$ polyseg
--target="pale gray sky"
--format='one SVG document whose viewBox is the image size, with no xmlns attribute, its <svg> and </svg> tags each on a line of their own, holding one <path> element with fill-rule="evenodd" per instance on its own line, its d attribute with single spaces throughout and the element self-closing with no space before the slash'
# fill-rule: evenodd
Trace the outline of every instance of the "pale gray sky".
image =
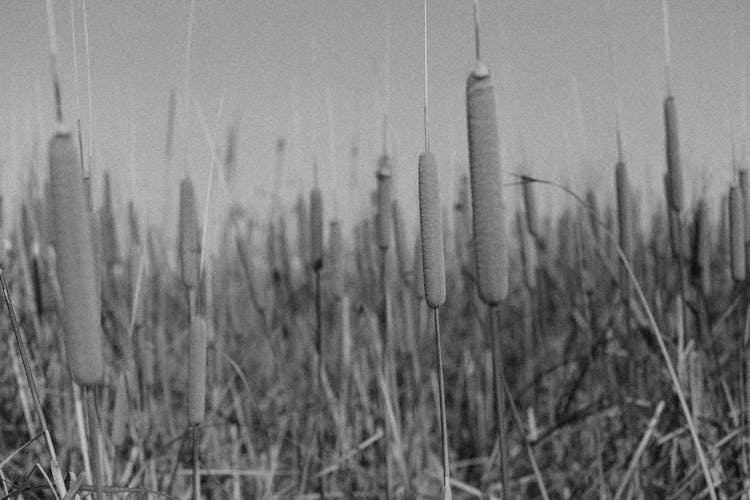
<svg viewBox="0 0 750 500">
<path fill-rule="evenodd" d="M 362 194 L 374 185 L 374 166 L 380 147 L 382 118 L 387 106 L 396 144 L 396 191 L 409 213 L 416 213 L 416 160 L 422 148 L 422 0 L 303 0 L 288 1 L 196 0 L 190 84 L 213 135 L 220 101 L 224 94 L 219 145 L 231 120 L 241 113 L 238 174 L 233 195 L 259 211 L 267 209 L 276 137 L 284 135 L 289 143 L 284 184 L 289 196 L 312 183 L 311 157 L 319 157 L 327 214 L 333 215 L 334 180 L 339 178 L 339 213 L 347 215 L 366 202 Z M 664 159 L 662 102 L 665 93 L 660 0 L 614 0 L 609 27 L 601 0 L 505 0 L 480 2 L 482 50 L 498 85 L 505 171 L 518 171 L 524 150 L 534 175 L 598 188 L 605 200 L 613 182 L 615 93 L 607 54 L 607 38 L 614 50 L 627 158 L 635 187 L 651 200 L 660 195 Z M 176 188 L 183 173 L 185 142 L 183 87 L 189 0 L 90 0 L 86 3 L 90 44 L 96 183 L 102 168 L 112 171 L 121 204 L 131 195 L 131 116 L 135 125 L 135 198 L 149 220 L 171 224 L 177 207 Z M 686 180 L 696 186 L 704 176 L 715 190 L 729 183 L 732 130 L 742 142 L 742 76 L 748 65 L 748 7 L 740 0 L 671 0 L 672 88 L 677 101 Z M 10 193 L 29 153 L 32 131 L 40 118 L 45 140 L 52 131 L 52 103 L 44 0 L 1 0 L 0 7 L 0 157 L 3 167 L 0 191 Z M 429 54 L 430 68 L 431 144 L 442 169 L 442 183 L 447 203 L 459 173 L 467 171 L 464 84 L 474 56 L 471 0 L 429 0 Z M 70 0 L 54 0 L 65 113 L 69 119 L 76 116 Z M 210 160 L 207 144 L 195 104 L 191 104 L 187 163 L 203 204 Z M 81 0 L 73 0 L 78 52 L 78 73 L 84 141 L 89 133 Z M 173 86 L 179 94 L 174 166 L 168 172 L 163 161 L 168 95 Z M 349 146 L 354 137 L 360 142 L 359 194 L 349 201 Z M 384 103 L 384 61 L 387 31 L 390 39 L 390 103 Z M 335 158 L 330 161 L 325 89 L 330 88 Z M 229 197 L 218 175 L 214 214 L 222 212 Z M 166 217 L 160 200 L 165 185 L 170 187 Z M 539 195 L 548 204 L 556 198 L 549 190 Z M 508 203 L 514 203 L 514 188 L 508 188 Z"/>
</svg>

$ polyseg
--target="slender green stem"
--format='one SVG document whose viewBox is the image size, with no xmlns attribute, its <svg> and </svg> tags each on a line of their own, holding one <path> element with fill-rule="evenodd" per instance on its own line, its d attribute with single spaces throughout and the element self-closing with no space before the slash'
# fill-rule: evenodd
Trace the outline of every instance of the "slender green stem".
<svg viewBox="0 0 750 500">
<path fill-rule="evenodd" d="M 440 415 L 442 455 L 443 481 L 443 496 L 444 500 L 452 500 L 452 495 L 450 481 L 449 448 L 446 412 L 445 399 L 444 379 L 443 356 L 441 342 L 439 312 L 439 308 L 433 308 L 433 314 L 435 333 L 435 339 L 437 351 L 439 391 Z"/>
</svg>

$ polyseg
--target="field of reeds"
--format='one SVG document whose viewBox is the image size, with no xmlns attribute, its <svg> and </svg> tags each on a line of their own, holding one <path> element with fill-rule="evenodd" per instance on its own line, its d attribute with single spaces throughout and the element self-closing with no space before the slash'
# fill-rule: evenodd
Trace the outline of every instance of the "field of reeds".
<svg viewBox="0 0 750 500">
<path fill-rule="evenodd" d="M 413 162 L 419 181 L 409 189 L 419 201 L 418 217 L 410 218 L 396 194 L 387 115 L 383 121 L 382 153 L 371 161 L 371 197 L 353 203 L 364 208 L 353 224 L 339 218 L 320 186 L 328 180 L 314 163 L 314 184 L 291 201 L 281 199 L 277 175 L 269 213 L 257 213 L 237 203 L 211 219 L 220 244 L 207 252 L 206 235 L 210 198 L 199 212 L 197 188 L 187 173 L 178 185 L 176 245 L 167 244 L 166 227 L 142 223 L 145 208 L 130 200 L 124 213 L 116 211 L 110 172 L 102 168 L 102 194 L 92 193 L 91 139 L 82 134 L 79 118 L 66 111 L 57 72 L 54 3 L 47 0 L 56 126 L 36 148 L 45 150 L 42 177 L 30 176 L 18 207 L 0 207 L 18 217 L 0 219 L 3 362 L 0 366 L 0 498 L 168 498 L 605 499 L 750 498 L 750 300 L 750 176 L 739 159 L 734 159 L 734 182 L 717 198 L 685 195 L 678 128 L 678 102 L 671 93 L 667 4 L 665 0 L 664 197 L 650 213 L 640 211 L 622 143 L 618 109 L 610 175 L 612 200 L 550 181 L 545 175 L 501 169 L 495 79 L 480 50 L 480 14 L 475 2 L 475 61 L 466 79 L 467 164 L 454 187 L 456 204 L 441 203 L 438 159 L 430 150 L 428 54 L 425 47 L 423 151 Z M 211 159 L 209 182 L 229 182 L 241 129 L 230 126 L 221 156 Z M 178 91 L 165 98 L 167 163 L 172 162 Z M 552 191 L 568 200 L 559 212 L 542 213 L 537 202 Z M 273 139 L 279 173 L 287 146 L 284 138 Z M 428 2 L 424 3 L 425 41 L 428 34 Z"/>
</svg>

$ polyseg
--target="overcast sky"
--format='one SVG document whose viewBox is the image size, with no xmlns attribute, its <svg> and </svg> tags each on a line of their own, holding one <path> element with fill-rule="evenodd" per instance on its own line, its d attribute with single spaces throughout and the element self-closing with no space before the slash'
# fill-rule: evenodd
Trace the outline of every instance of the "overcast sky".
<svg viewBox="0 0 750 500">
<path fill-rule="evenodd" d="M 318 157 L 328 216 L 334 213 L 333 195 L 338 191 L 338 214 L 348 217 L 367 202 L 363 194 L 374 186 L 374 166 L 381 147 L 383 115 L 388 112 L 395 163 L 396 192 L 410 214 L 416 214 L 416 160 L 423 147 L 422 102 L 422 0 L 298 0 L 294 1 L 196 0 L 189 85 L 193 96 L 186 134 L 183 93 L 189 0 L 89 0 L 86 5 L 90 46 L 95 180 L 98 192 L 102 169 L 111 170 L 120 205 L 133 194 L 147 221 L 173 223 L 178 181 L 187 171 L 195 181 L 202 206 L 205 201 L 210 158 L 206 132 L 223 147 L 228 124 L 240 116 L 238 170 L 231 195 L 217 174 L 213 217 L 219 217 L 232 196 L 263 214 L 269 205 L 276 138 L 284 136 L 288 143 L 283 183 L 286 201 L 312 184 L 312 157 Z M 534 176 L 569 182 L 577 189 L 596 188 L 606 200 L 613 184 L 615 88 L 606 46 L 613 47 L 617 85 L 621 98 L 625 151 L 633 182 L 646 202 L 662 195 L 661 176 L 665 168 L 662 105 L 665 93 L 661 5 L 659 0 L 614 0 L 609 21 L 602 0 L 485 0 L 480 4 L 482 55 L 491 67 L 498 88 L 504 172 L 520 172 L 523 158 Z M 672 88 L 677 101 L 688 194 L 699 189 L 703 178 L 716 193 L 731 181 L 731 144 L 733 134 L 743 143 L 743 77 L 748 67 L 748 7 L 740 0 L 671 0 Z M 39 122 L 45 142 L 54 128 L 44 0 L 0 0 L 0 157 L 3 193 L 12 192 L 20 171 L 27 171 L 33 136 Z M 457 177 L 466 171 L 465 80 L 474 58 L 471 0 L 430 0 L 428 38 L 431 129 L 431 144 L 440 164 L 445 202 L 453 196 Z M 70 0 L 54 0 L 64 109 L 68 123 L 80 112 L 85 144 L 89 134 L 82 0 L 73 0 L 77 46 L 80 109 L 76 104 Z M 177 89 L 178 105 L 174 163 L 169 170 L 164 161 L 169 88 Z M 350 143 L 359 142 L 358 187 L 351 190 Z M 546 208 L 557 195 L 540 187 Z M 516 188 L 508 187 L 508 204 L 514 206 Z M 135 165 L 131 160 L 132 128 L 135 132 Z M 164 214 L 164 186 L 169 190 Z M 330 104 L 331 124 L 327 118 L 327 100 Z"/>
</svg>

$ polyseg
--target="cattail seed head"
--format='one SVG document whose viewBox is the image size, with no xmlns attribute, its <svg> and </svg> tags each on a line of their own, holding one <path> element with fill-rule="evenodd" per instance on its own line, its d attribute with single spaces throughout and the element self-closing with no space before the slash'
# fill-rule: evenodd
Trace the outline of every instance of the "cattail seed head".
<svg viewBox="0 0 750 500">
<path fill-rule="evenodd" d="M 133 201 L 128 201 L 128 217 L 130 238 L 132 244 L 140 245 L 141 243 L 140 231 L 139 226 L 138 215 Z"/>
<path fill-rule="evenodd" d="M 71 133 L 62 131 L 55 134 L 49 144 L 49 162 L 54 222 L 54 243 L 57 254 L 57 271 L 63 302 L 62 316 L 69 367 L 76 382 L 82 385 L 94 385 L 103 382 L 104 366 L 96 270 L 93 249 L 90 221 L 84 195 L 78 147 Z"/>
<path fill-rule="evenodd" d="M 334 295 L 337 299 L 341 299 L 344 294 L 344 253 L 342 231 L 340 222 L 335 220 L 330 222 L 329 233 L 329 248 L 332 277 L 332 288 Z"/>
<path fill-rule="evenodd" d="M 480 299 L 490 305 L 495 305 L 505 298 L 508 288 L 508 268 L 502 188 L 500 170 L 499 140 L 494 87 L 488 69 L 482 63 L 477 63 L 467 82 L 467 106 L 469 157 L 472 194 L 474 241 L 476 274 Z"/>
<path fill-rule="evenodd" d="M 731 186 L 729 192 L 729 208 L 730 230 L 730 249 L 732 276 L 735 281 L 741 281 L 745 280 L 746 274 L 746 267 L 744 221 L 744 204 L 741 189 L 737 186 Z"/>
<path fill-rule="evenodd" d="M 377 212 L 376 216 L 377 220 L 376 238 L 378 247 L 384 251 L 388 249 L 390 245 L 391 233 L 391 197 L 392 177 L 391 162 L 390 158 L 387 154 L 383 154 L 379 159 L 376 175 L 377 179 Z"/>
<path fill-rule="evenodd" d="M 709 293 L 710 283 L 710 268 L 711 236 L 710 232 L 708 208 L 704 198 L 698 202 L 694 215 L 693 226 L 693 231 L 691 273 L 694 280 L 706 296 Z"/>
<path fill-rule="evenodd" d="M 190 328 L 189 376 L 188 396 L 189 408 L 189 424 L 194 425 L 199 424 L 203 422 L 205 415 L 206 377 L 207 340 L 208 334 L 206 321 L 202 316 L 197 316 L 193 318 Z"/>
<path fill-rule="evenodd" d="M 675 103 L 673 96 L 668 96 L 664 102 L 664 109 L 666 140 L 666 147 L 667 163 L 669 179 L 669 190 L 668 199 L 671 209 L 680 212 L 683 208 L 684 199 L 682 174 L 679 143 L 677 115 Z"/>
<path fill-rule="evenodd" d="M 323 253 L 324 249 L 323 242 L 323 204 L 321 190 L 316 186 L 311 190 L 310 199 L 310 222 L 311 226 L 310 237 L 310 263 L 313 270 L 318 271 L 323 267 Z"/>
<path fill-rule="evenodd" d="M 420 221 L 423 271 L 426 303 L 433 309 L 442 306 L 446 298 L 446 288 L 445 281 L 443 224 L 441 212 L 439 176 L 437 164 L 433 154 L 429 152 L 424 152 L 419 156 L 418 170 Z"/>
<path fill-rule="evenodd" d="M 535 248 L 531 240 L 532 236 L 527 229 L 524 214 L 520 211 L 516 211 L 516 226 L 520 247 L 520 252 L 524 282 L 528 289 L 534 289 L 536 286 L 536 275 Z"/>
<path fill-rule="evenodd" d="M 423 264 L 423 255 L 422 250 L 421 237 L 417 237 L 415 242 L 414 255 L 414 294 L 418 301 L 424 300 L 425 295 L 424 269 Z"/>
<path fill-rule="evenodd" d="M 311 241 L 310 226 L 310 220 L 308 216 L 307 206 L 301 194 L 297 199 L 295 206 L 295 209 L 297 221 L 297 244 L 299 257 L 302 263 L 306 263 L 310 262 L 310 245 Z"/>
<path fill-rule="evenodd" d="M 404 280 L 410 271 L 409 266 L 409 254 L 410 250 L 406 242 L 406 226 L 400 204 L 399 205 L 398 200 L 393 200 L 392 205 L 393 224 L 394 230 L 395 247 L 399 273 Z"/>
<path fill-rule="evenodd" d="M 115 390 L 115 403 L 113 413 L 111 438 L 113 443 L 117 448 L 124 444 L 126 435 L 126 423 L 128 418 L 129 406 L 125 374 L 120 374 L 117 378 Z"/>
<path fill-rule="evenodd" d="M 632 237 L 633 225 L 631 217 L 630 193 L 625 162 L 619 161 L 615 167 L 615 173 L 617 205 L 618 233 L 618 242 L 621 249 L 627 259 L 631 259 L 633 251 L 633 239 Z"/>
<path fill-rule="evenodd" d="M 99 213 L 100 227 L 103 262 L 108 266 L 114 265 L 120 260 L 119 249 L 116 225 L 114 214 L 111 187 L 111 181 L 109 172 L 104 172 L 104 195 L 103 193 L 104 202 Z"/>
<path fill-rule="evenodd" d="M 526 218 L 526 227 L 528 231 L 534 238 L 538 238 L 539 234 L 537 220 L 537 210 L 533 186 L 532 185 L 533 180 L 526 176 L 522 176 L 523 195 Z"/>
<path fill-rule="evenodd" d="M 179 257 L 181 277 L 184 286 L 191 288 L 197 288 L 199 283 L 200 247 L 199 225 L 193 184 L 190 178 L 185 177 L 181 182 L 180 190 L 179 231 Z"/>
<path fill-rule="evenodd" d="M 600 237 L 600 229 L 598 220 L 599 216 L 598 203 L 595 192 L 591 189 L 588 189 L 586 195 L 586 202 L 589 208 L 587 212 L 588 214 L 591 231 L 595 241 L 599 241 Z"/>
</svg>

